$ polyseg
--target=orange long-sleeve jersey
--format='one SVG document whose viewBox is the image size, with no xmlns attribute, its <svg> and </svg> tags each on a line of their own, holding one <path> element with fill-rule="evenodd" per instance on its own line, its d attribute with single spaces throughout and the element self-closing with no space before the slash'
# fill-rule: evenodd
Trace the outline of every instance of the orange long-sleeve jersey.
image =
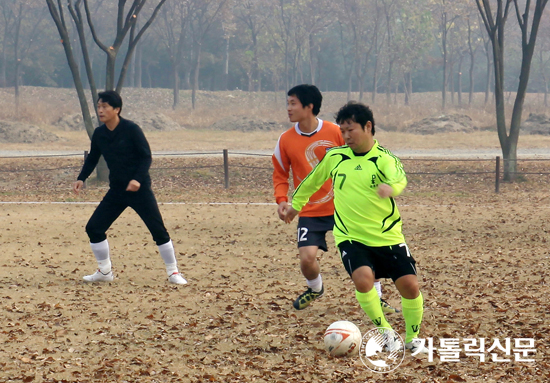
<svg viewBox="0 0 550 383">
<path fill-rule="evenodd" d="M 283 201 L 288 201 L 289 181 L 289 174 L 292 169 L 294 187 L 298 185 L 323 158 L 328 148 L 345 145 L 338 125 L 319 119 L 317 128 L 311 133 L 307 134 L 300 131 L 297 122 L 294 127 L 281 134 L 274 151 L 272 158 L 274 168 L 273 175 L 274 194 L 277 204 Z M 311 198 L 301 211 L 299 216 L 312 217 L 328 216 L 334 214 L 333 194 L 331 181 L 329 179 Z"/>
</svg>

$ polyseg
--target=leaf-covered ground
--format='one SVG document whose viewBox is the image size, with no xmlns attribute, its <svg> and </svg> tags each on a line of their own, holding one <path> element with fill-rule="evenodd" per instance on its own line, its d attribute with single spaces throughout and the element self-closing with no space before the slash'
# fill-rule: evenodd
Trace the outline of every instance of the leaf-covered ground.
<svg viewBox="0 0 550 383">
<path fill-rule="evenodd" d="M 421 382 L 550 382 L 550 309 L 548 280 L 550 257 L 547 240 L 549 231 L 548 176 L 522 175 L 522 182 L 501 185 L 501 194 L 495 194 L 491 163 L 404 162 L 411 180 L 407 191 L 398 199 L 408 243 L 417 262 L 426 307 L 421 334 L 438 342 L 441 338 L 536 339 L 535 363 L 506 362 L 499 363 L 461 354 L 459 362 L 446 362 L 436 355 L 433 362 L 408 356 L 399 368 L 386 376 L 370 372 L 358 358 L 333 359 L 324 352 L 322 334 L 334 320 L 353 320 L 364 333 L 373 327 L 354 299 L 353 288 L 331 240 L 329 252 L 319 255 L 326 291 L 325 297 L 302 312 L 292 309 L 292 300 L 305 288 L 295 255 L 295 225 L 285 225 L 277 219 L 271 199 L 269 159 L 232 159 L 230 190 L 223 189 L 223 170 L 218 159 L 172 159 L 155 160 L 154 182 L 164 219 L 173 239 L 181 268 L 190 284 L 181 287 L 168 284 L 160 256 L 145 227 L 134 212 L 126 211 L 108 232 L 116 281 L 96 286 L 82 283 L 82 276 L 94 271 L 95 265 L 83 227 L 96 205 L 92 204 L 1 204 L 0 225 L 0 382 Z M 7 202 L 95 202 L 105 191 L 105 186 L 90 182 L 84 196 L 76 198 L 68 190 L 80 164 L 64 159 L 1 160 L 0 199 Z M 390 280 L 382 283 L 387 300 L 397 307 L 401 302 Z M 391 324 L 403 334 L 403 317 L 387 316 Z M 533 163 L 529 170 L 545 173 L 545 163 Z M 450 175 L 411 174 L 438 171 L 455 173 Z M 198 204 L 236 201 L 259 204 Z M 489 173 L 462 175 L 460 169 Z"/>
</svg>

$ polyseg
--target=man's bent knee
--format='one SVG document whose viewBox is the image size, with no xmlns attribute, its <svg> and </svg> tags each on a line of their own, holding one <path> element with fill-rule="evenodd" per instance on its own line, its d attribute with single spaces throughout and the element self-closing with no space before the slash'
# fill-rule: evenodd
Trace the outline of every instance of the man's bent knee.
<svg viewBox="0 0 550 383">
<path fill-rule="evenodd" d="M 371 268 L 367 266 L 363 266 L 353 271 L 352 275 L 352 279 L 354 283 L 356 290 L 362 293 L 366 293 L 370 291 L 374 286 L 374 274 Z"/>
<path fill-rule="evenodd" d="M 103 231 L 96 229 L 92 224 L 91 226 L 88 222 L 85 229 L 91 243 L 98 243 L 104 241 L 106 238 L 106 233 Z"/>
<path fill-rule="evenodd" d="M 395 285 L 399 292 L 400 292 L 401 296 L 407 299 L 414 299 L 418 297 L 420 293 L 419 287 L 418 280 L 416 275 L 406 275 L 399 278 L 395 281 Z"/>
</svg>

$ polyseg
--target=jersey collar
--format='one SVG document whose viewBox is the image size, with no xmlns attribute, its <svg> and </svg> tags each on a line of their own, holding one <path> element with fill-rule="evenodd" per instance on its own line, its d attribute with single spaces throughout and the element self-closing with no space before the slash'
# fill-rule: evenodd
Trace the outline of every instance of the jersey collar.
<svg viewBox="0 0 550 383">
<path fill-rule="evenodd" d="M 365 156 L 370 153 L 375 149 L 378 147 L 378 142 L 375 138 L 374 141 L 374 143 L 372 147 L 368 152 L 364 153 L 356 153 L 352 151 L 355 157 L 361 157 Z"/>
<path fill-rule="evenodd" d="M 297 122 L 295 125 L 295 129 L 296 133 L 300 135 L 309 137 L 313 135 L 321 130 L 323 124 L 323 120 L 317 118 L 318 122 L 318 125 L 316 129 L 310 133 L 306 133 L 302 132 L 299 128 L 299 124 Z"/>
</svg>

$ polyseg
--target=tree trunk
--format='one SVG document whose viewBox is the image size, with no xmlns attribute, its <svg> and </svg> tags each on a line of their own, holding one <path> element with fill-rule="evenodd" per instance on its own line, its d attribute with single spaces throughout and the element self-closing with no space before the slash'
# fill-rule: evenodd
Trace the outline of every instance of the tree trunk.
<svg viewBox="0 0 550 383">
<path fill-rule="evenodd" d="M 251 69 L 246 72 L 247 76 L 247 81 L 248 85 L 247 86 L 247 90 L 248 92 L 252 92 L 254 91 L 253 78 L 252 69 Z"/>
<path fill-rule="evenodd" d="M 451 96 L 451 105 L 455 105 L 455 89 L 454 72 L 453 74 L 454 68 L 454 62 L 451 61 L 451 64 L 449 65 L 448 72 L 448 77 L 449 89 Z"/>
<path fill-rule="evenodd" d="M 444 39 L 443 44 L 443 68 L 442 89 L 442 110 L 445 110 L 446 106 L 446 96 L 447 76 L 447 54 L 446 43 Z"/>
<path fill-rule="evenodd" d="M 136 62 L 135 79 L 134 81 L 135 87 L 139 89 L 142 88 L 142 43 L 138 43 L 136 54 Z"/>
<path fill-rule="evenodd" d="M 313 33 L 310 33 L 309 36 L 308 40 L 309 46 L 309 56 L 308 54 L 310 73 L 310 81 L 311 85 L 315 85 L 315 69 L 313 57 L 313 45 L 314 47 L 313 38 Z"/>
<path fill-rule="evenodd" d="M 378 84 L 378 69 L 379 65 L 378 54 L 375 55 L 373 74 L 373 78 L 372 95 L 372 104 L 375 104 Z"/>
<path fill-rule="evenodd" d="M 407 107 L 410 103 L 411 94 L 412 82 L 411 77 L 412 79 L 411 71 L 404 73 L 404 90 L 405 98 L 404 102 Z"/>
<path fill-rule="evenodd" d="M 178 66 L 175 62 L 173 65 L 173 104 L 172 108 L 174 111 L 179 103 L 180 96 L 179 93 L 180 86 L 179 75 L 179 70 Z"/>
<path fill-rule="evenodd" d="M 288 69 L 289 53 L 288 44 L 286 40 L 284 42 L 285 47 L 285 51 L 284 68 L 285 88 L 287 90 L 291 89 L 290 88 L 289 81 Z"/>
<path fill-rule="evenodd" d="M 46 0 L 50 12 L 58 30 L 72 76 L 77 93 L 83 117 L 85 127 L 90 140 L 94 132 L 94 128 L 83 85 L 78 72 L 78 66 L 74 57 L 70 43 L 68 32 L 63 23 L 52 0 Z"/>
<path fill-rule="evenodd" d="M 549 106 L 548 99 L 549 88 L 548 83 L 545 79 L 545 84 L 544 101 L 544 106 L 547 107 Z"/>
<path fill-rule="evenodd" d="M 105 84 L 105 90 L 114 90 L 115 88 L 115 68 L 116 58 L 117 52 L 113 49 L 111 49 L 111 50 L 107 55 L 106 73 Z"/>
<path fill-rule="evenodd" d="M 517 179 L 517 146 L 519 138 L 523 108 L 530 74 L 531 65 L 534 49 L 535 42 L 533 38 L 532 44 L 523 44 L 523 52 L 518 87 L 512 113 L 508 140 L 510 149 L 509 158 L 513 158 L 515 160 L 510 162 L 508 178 L 511 180 Z M 503 176 L 507 179 L 506 168 Z M 536 31 L 530 33 L 536 35 Z"/>
<path fill-rule="evenodd" d="M 489 98 L 490 89 L 492 72 L 491 67 L 491 63 L 490 54 L 488 50 L 487 51 L 487 56 L 486 54 L 487 59 L 486 64 L 486 75 L 485 94 L 484 105 L 487 105 Z"/>
<path fill-rule="evenodd" d="M 359 96 L 359 102 L 361 102 L 363 98 L 364 88 L 364 77 L 361 73 L 358 78 Z"/>
<path fill-rule="evenodd" d="M 199 85 L 199 79 L 200 63 L 201 47 L 201 43 L 197 44 L 195 62 L 194 70 L 194 74 L 192 90 L 192 109 L 195 109 L 196 105 L 196 93 L 198 89 Z"/>
<path fill-rule="evenodd" d="M 517 142 L 510 140 L 507 134 L 505 114 L 504 85 L 504 67 L 503 46 L 500 46 L 499 42 L 494 41 L 492 45 L 493 45 L 495 88 L 495 100 L 497 127 L 498 135 L 503 154 L 504 166 L 504 172 L 503 177 L 504 181 L 511 181 L 515 179 L 517 166 L 516 158 Z"/>
<path fill-rule="evenodd" d="M 354 63 L 352 62 L 350 66 L 350 67 L 349 71 L 347 75 L 348 79 L 347 96 L 347 101 L 350 101 L 351 97 L 352 87 L 352 83 L 353 69 Z"/>
<path fill-rule="evenodd" d="M 151 63 L 149 62 L 147 62 L 146 68 L 148 84 L 147 88 L 153 88 L 153 79 L 151 75 L 150 66 L 151 68 Z"/>
<path fill-rule="evenodd" d="M 21 62 L 19 56 L 19 40 L 21 27 L 21 23 L 23 14 L 23 4 L 20 2 L 18 14 L 16 20 L 14 42 L 14 84 L 15 104 L 15 108 L 16 116 L 19 116 L 19 86 L 20 66 Z"/>
<path fill-rule="evenodd" d="M 390 105 L 391 101 L 391 87 L 392 77 L 393 65 L 393 61 L 394 60 L 390 59 L 387 77 L 386 84 L 386 102 L 388 106 Z"/>
<path fill-rule="evenodd" d="M 459 59 L 458 68 L 457 88 L 458 106 L 462 108 L 462 71 L 463 55 L 461 55 Z"/>
<path fill-rule="evenodd" d="M 86 38 L 84 30 L 84 18 L 83 18 L 80 6 L 72 7 L 71 3 L 69 3 L 69 10 L 71 14 L 79 40 L 78 39 L 82 54 L 81 56 L 86 72 L 88 83 L 90 90 L 92 98 L 92 104 L 94 105 L 94 109 L 99 122 L 99 117 L 97 114 L 97 105 L 98 95 L 97 88 L 93 72 L 92 65 L 87 45 Z"/>
<path fill-rule="evenodd" d="M 230 40 L 228 36 L 226 39 L 225 49 L 224 68 L 224 73 L 222 82 L 222 86 L 224 90 L 228 90 L 228 83 L 229 63 L 229 52 L 230 44 L 229 46 Z"/>
<path fill-rule="evenodd" d="M 474 83 L 474 74 L 475 56 L 473 53 L 470 57 L 469 78 L 469 89 L 468 104 L 471 105 L 473 101 Z"/>
<path fill-rule="evenodd" d="M 132 56 L 130 63 L 129 73 L 128 80 L 128 86 L 132 88 L 136 87 L 135 86 L 135 82 L 136 64 L 136 58 L 137 52 L 135 51 Z M 136 45 L 136 49 L 137 51 L 137 47 Z"/>
<path fill-rule="evenodd" d="M 5 26 L 4 29 L 4 33 L 2 45 L 2 51 L 0 57 L 0 88 L 3 88 L 7 86 L 6 67 L 6 57 L 7 35 L 7 26 Z"/>
<path fill-rule="evenodd" d="M 539 50 L 539 68 L 540 72 L 544 85 L 544 106 L 548 108 L 548 93 L 549 89 L 547 75 L 546 77 L 545 70 L 545 66 L 543 58 L 543 49 Z"/>
</svg>

